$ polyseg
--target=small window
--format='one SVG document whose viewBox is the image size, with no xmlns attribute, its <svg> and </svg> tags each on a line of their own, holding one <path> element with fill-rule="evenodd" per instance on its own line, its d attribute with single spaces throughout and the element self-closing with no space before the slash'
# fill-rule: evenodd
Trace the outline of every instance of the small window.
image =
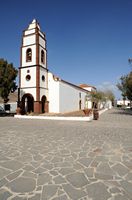
<svg viewBox="0 0 132 200">
<path fill-rule="evenodd" d="M 26 78 L 27 81 L 30 81 L 31 77 L 30 75 L 27 75 Z"/>
<path fill-rule="evenodd" d="M 30 73 L 30 70 L 27 70 L 27 73 Z"/>
<path fill-rule="evenodd" d="M 28 62 L 32 61 L 32 52 L 31 48 L 28 48 L 26 52 L 26 62 Z"/>
<path fill-rule="evenodd" d="M 43 50 L 41 50 L 41 61 L 44 65 L 45 63 L 45 55 Z"/>
<path fill-rule="evenodd" d="M 42 81 L 45 81 L 45 77 L 46 76 L 42 75 Z"/>
</svg>

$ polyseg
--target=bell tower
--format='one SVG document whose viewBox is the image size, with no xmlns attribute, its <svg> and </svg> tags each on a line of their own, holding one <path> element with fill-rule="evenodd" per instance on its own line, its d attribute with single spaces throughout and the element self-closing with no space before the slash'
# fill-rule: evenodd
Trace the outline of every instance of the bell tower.
<svg viewBox="0 0 132 200">
<path fill-rule="evenodd" d="M 19 75 L 19 82 L 20 98 L 20 102 L 21 108 L 23 113 L 29 112 L 40 113 L 44 112 L 48 112 L 48 76 L 47 61 L 47 57 L 46 40 L 45 35 L 40 29 L 39 23 L 34 19 L 29 25 L 27 29 L 23 31 L 20 62 Z"/>
</svg>

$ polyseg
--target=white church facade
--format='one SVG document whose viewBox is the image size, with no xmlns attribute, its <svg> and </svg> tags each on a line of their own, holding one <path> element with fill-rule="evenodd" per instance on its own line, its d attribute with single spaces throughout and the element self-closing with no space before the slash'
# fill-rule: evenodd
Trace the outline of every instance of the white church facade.
<svg viewBox="0 0 132 200">
<path fill-rule="evenodd" d="M 58 113 L 74 111 L 87 108 L 92 108 L 92 103 L 89 98 L 91 90 L 97 91 L 95 87 L 84 84 L 78 86 L 61 79 L 53 74 L 48 70 L 47 61 L 47 52 L 46 39 L 45 35 L 41 30 L 39 24 L 35 19 L 29 25 L 27 29 L 23 31 L 20 62 L 19 73 L 19 98 L 18 102 L 23 114 L 28 112 L 41 113 L 47 112 L 54 113 Z"/>
</svg>

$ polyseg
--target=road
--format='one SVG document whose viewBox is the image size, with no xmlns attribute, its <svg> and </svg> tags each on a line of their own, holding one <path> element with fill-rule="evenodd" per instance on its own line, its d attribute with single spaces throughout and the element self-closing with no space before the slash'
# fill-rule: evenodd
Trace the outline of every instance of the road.
<svg viewBox="0 0 132 200">
<path fill-rule="evenodd" d="M 100 116 L 99 120 L 94 120 L 90 122 L 66 121 L 36 120 L 26 119 L 18 119 L 11 117 L 0 117 L 0 200 L 71 200 L 69 199 L 78 200 L 132 200 L 132 115 L 123 113 L 124 111 L 112 109 L 106 112 Z"/>
</svg>

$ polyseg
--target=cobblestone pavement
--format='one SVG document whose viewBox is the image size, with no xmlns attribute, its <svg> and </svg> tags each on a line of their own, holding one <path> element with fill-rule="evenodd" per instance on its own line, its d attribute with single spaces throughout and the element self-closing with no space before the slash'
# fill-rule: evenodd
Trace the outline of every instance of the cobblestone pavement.
<svg viewBox="0 0 132 200">
<path fill-rule="evenodd" d="M 132 200 L 132 115 L 125 114 L 121 111 L 115 110 L 114 109 L 106 112 L 100 116 L 99 120 L 90 122 L 80 122 L 40 120 L 31 120 L 17 119 L 10 117 L 0 117 L 0 200 L 71 200 L 69 199 L 78 200 Z"/>
</svg>

